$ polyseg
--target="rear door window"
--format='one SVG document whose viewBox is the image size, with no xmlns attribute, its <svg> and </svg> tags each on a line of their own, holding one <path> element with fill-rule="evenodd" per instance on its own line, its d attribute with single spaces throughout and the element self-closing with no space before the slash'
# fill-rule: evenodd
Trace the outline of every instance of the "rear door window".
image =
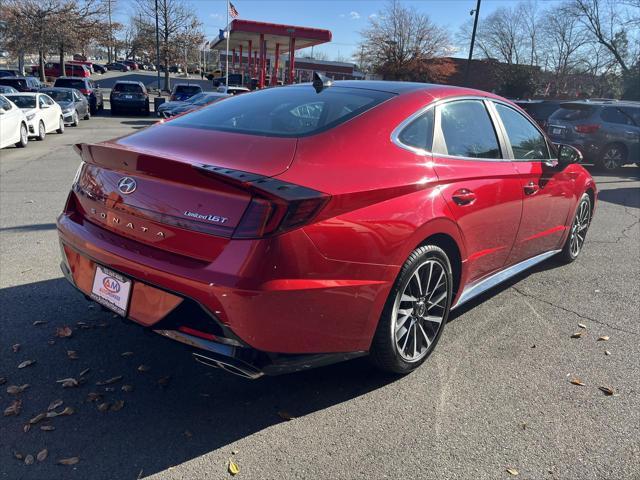
<svg viewBox="0 0 640 480">
<path fill-rule="evenodd" d="M 439 146 L 437 153 L 460 157 L 494 159 L 502 158 L 497 137 L 493 124 L 483 102 L 479 100 L 460 100 L 443 104 L 439 107 L 440 123 L 444 145 Z"/>
<path fill-rule="evenodd" d="M 633 125 L 634 123 L 631 117 L 619 108 L 615 107 L 605 107 L 602 111 L 600 115 L 603 121 L 610 123 L 625 125 Z"/>
<path fill-rule="evenodd" d="M 432 147 L 435 112 L 435 108 L 431 108 L 424 113 L 416 118 L 403 129 L 398 136 L 398 140 L 403 144 L 412 147 L 427 151 L 431 151 Z"/>
<path fill-rule="evenodd" d="M 498 103 L 494 104 L 505 128 L 513 153 L 515 159 L 521 160 L 550 159 L 549 150 L 545 138 L 535 126 L 521 114 L 508 106 Z"/>
<path fill-rule="evenodd" d="M 563 104 L 562 108 L 558 109 L 551 115 L 550 120 L 561 120 L 572 121 L 585 119 L 591 116 L 593 112 L 593 107 L 589 105 L 575 104 L 574 105 L 568 104 Z"/>
</svg>

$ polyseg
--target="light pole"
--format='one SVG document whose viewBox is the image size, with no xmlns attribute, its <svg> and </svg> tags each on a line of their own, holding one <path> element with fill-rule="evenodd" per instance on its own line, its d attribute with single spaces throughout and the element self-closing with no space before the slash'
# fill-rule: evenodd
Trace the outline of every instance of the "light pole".
<svg viewBox="0 0 640 480">
<path fill-rule="evenodd" d="M 476 10 L 471 10 L 471 14 L 475 14 L 474 22 L 471 41 L 468 60 L 466 67 L 465 74 L 465 78 L 464 82 L 466 86 L 468 83 L 470 70 L 470 66 L 472 59 L 474 46 L 477 27 L 479 15 L 481 0 L 477 0 Z"/>
</svg>

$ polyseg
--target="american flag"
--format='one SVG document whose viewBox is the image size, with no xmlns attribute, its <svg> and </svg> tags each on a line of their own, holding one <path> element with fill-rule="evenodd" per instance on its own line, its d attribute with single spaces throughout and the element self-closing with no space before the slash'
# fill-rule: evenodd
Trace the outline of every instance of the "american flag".
<svg viewBox="0 0 640 480">
<path fill-rule="evenodd" d="M 234 5 L 230 2 L 229 3 L 229 14 L 232 18 L 236 18 L 239 17 L 239 14 L 237 10 Z"/>
</svg>

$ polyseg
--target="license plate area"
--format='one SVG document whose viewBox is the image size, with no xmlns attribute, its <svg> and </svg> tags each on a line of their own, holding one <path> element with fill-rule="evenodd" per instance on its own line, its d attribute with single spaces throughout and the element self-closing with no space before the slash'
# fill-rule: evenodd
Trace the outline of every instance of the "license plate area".
<svg viewBox="0 0 640 480">
<path fill-rule="evenodd" d="M 93 300 L 120 315 L 126 317 L 130 298 L 132 281 L 116 272 L 110 270 L 97 264 L 95 272 L 91 295 Z"/>
</svg>

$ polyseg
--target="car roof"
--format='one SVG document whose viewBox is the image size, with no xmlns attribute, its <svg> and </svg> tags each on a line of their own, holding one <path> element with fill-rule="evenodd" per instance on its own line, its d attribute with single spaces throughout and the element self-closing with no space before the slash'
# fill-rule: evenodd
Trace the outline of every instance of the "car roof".
<svg viewBox="0 0 640 480">
<path fill-rule="evenodd" d="M 16 93 L 11 93 L 5 95 L 20 96 L 36 96 L 40 94 L 40 92 L 20 92 Z"/>
<path fill-rule="evenodd" d="M 57 78 L 56 81 L 59 79 L 64 79 L 81 80 L 90 80 L 85 77 L 66 76 L 65 76 L 61 76 Z"/>
<path fill-rule="evenodd" d="M 125 80 L 117 80 L 114 85 L 117 84 L 133 84 L 145 87 L 143 83 L 139 81 Z"/>
<path fill-rule="evenodd" d="M 67 91 L 69 92 L 78 91 L 77 89 L 69 87 L 46 87 L 41 89 L 40 88 L 40 92 L 55 91 Z"/>
<path fill-rule="evenodd" d="M 18 76 L 11 76 L 7 77 L 2 77 L 2 80 L 10 80 L 25 79 L 34 78 L 36 77 Z"/>
<path fill-rule="evenodd" d="M 174 88 L 181 86 L 193 86 L 202 88 L 201 85 L 200 85 L 196 83 L 179 83 L 174 85 Z"/>
<path fill-rule="evenodd" d="M 585 100 L 578 100 L 565 102 L 565 104 L 579 105 L 602 106 L 621 106 L 636 107 L 640 107 L 640 102 L 628 100 L 600 100 L 602 99 L 595 100 L 591 100 L 587 99 Z"/>
</svg>

